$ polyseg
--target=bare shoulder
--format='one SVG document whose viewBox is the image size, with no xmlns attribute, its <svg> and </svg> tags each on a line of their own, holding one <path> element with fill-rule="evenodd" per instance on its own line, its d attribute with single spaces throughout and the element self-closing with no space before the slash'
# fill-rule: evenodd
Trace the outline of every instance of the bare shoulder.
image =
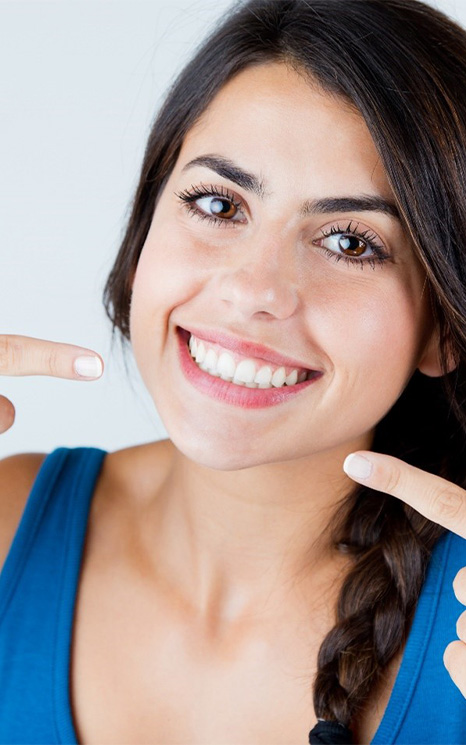
<svg viewBox="0 0 466 745">
<path fill-rule="evenodd" d="M 158 442 L 143 445 L 139 445 L 108 453 L 105 457 L 94 491 L 89 516 L 82 576 L 87 578 L 93 575 L 97 565 L 100 572 L 110 556 L 121 556 L 121 547 L 136 528 L 147 504 L 151 503 L 162 487 L 170 470 L 170 445 Z"/>
<path fill-rule="evenodd" d="M 93 508 L 96 513 L 106 514 L 114 512 L 119 503 L 126 505 L 138 502 L 153 494 L 155 488 L 162 483 L 170 466 L 174 448 L 168 439 L 127 448 L 107 454 L 99 481 Z M 20 453 L 0 460 L 0 573 L 3 567 L 36 477 L 48 453 Z"/>
<path fill-rule="evenodd" d="M 163 479 L 172 461 L 175 449 L 171 441 L 167 439 L 126 448 L 109 454 L 106 459 L 107 473 L 114 481 L 140 495 L 144 494 L 148 487 L 152 493 L 156 484 Z"/>
<path fill-rule="evenodd" d="M 132 505 L 139 504 L 153 497 L 154 493 L 163 483 L 169 471 L 176 450 L 170 440 L 160 440 L 158 441 L 134 446 L 108 453 L 105 458 L 93 502 L 93 509 L 98 512 L 107 508 L 113 512 L 118 505 Z"/>
<path fill-rule="evenodd" d="M 0 461 L 0 572 L 3 566 L 25 507 L 30 492 L 38 472 L 47 454 L 43 453 L 23 453 L 10 456 Z"/>
</svg>

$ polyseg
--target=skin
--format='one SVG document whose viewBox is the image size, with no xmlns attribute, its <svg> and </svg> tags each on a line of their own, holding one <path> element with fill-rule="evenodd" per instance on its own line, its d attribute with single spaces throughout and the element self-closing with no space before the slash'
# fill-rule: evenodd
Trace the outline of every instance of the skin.
<svg viewBox="0 0 466 745">
<path fill-rule="evenodd" d="M 171 579 L 210 615 L 224 617 L 234 606 L 236 618 L 265 602 L 274 609 L 289 601 L 289 585 L 309 564 L 337 562 L 324 531 L 337 502 L 352 488 L 340 465 L 350 451 L 371 446 L 374 428 L 401 393 L 416 368 L 431 364 L 434 353 L 422 271 L 399 221 L 381 212 L 340 213 L 299 216 L 300 205 L 307 199 L 363 195 L 393 197 L 371 138 L 361 117 L 340 100 L 329 96 L 281 63 L 247 69 L 225 86 L 186 138 L 175 167 L 158 202 L 135 275 L 131 311 L 131 339 L 138 367 L 174 445 L 173 467 L 165 491 L 154 500 L 148 540 L 158 548 L 157 562 L 170 555 Z M 322 378 L 292 400 L 274 407 L 246 410 L 217 401 L 193 388 L 180 371 L 175 326 L 189 329 L 190 325 L 219 329 L 263 343 L 323 371 Z M 376 235 L 390 256 L 382 266 L 352 265 L 330 258 L 316 241 L 331 227 L 351 223 Z M 218 226 L 192 216 L 175 194 L 202 183 L 230 189 L 241 202 L 241 220 Z M 264 200 L 202 166 L 182 171 L 193 158 L 210 153 L 220 154 L 263 179 L 266 193 Z M 202 199 L 204 211 L 213 201 Z"/>
<path fill-rule="evenodd" d="M 283 462 L 286 473 L 274 490 L 277 496 L 293 476 L 297 460 L 328 451 L 370 441 L 372 429 L 399 396 L 415 368 L 422 365 L 431 350 L 427 348 L 429 325 L 423 275 L 399 222 L 382 213 L 349 213 L 299 218 L 298 207 L 305 199 L 364 194 L 392 196 L 376 151 L 363 120 L 341 103 L 316 89 L 284 65 L 269 65 L 243 73 L 226 86 L 185 140 L 179 159 L 160 199 L 140 260 L 133 287 L 131 337 L 139 368 L 176 447 L 199 464 L 227 471 Z M 189 328 L 189 323 L 230 331 L 241 337 L 256 340 L 292 355 L 325 373 L 317 385 L 285 407 L 248 412 L 214 404 L 188 387 L 179 372 L 174 345 L 175 324 Z M 362 230 L 369 228 L 389 247 L 392 257 L 376 270 L 334 262 L 310 242 L 335 224 L 347 225 L 352 218 Z M 232 187 L 245 204 L 246 222 L 214 227 L 189 215 L 174 193 L 202 183 Z M 263 201 L 202 166 L 183 174 L 181 168 L 193 158 L 206 153 L 219 153 L 262 177 L 268 193 Z M 268 469 L 262 469 L 247 476 L 255 491 Z M 250 444 L 260 440 L 260 452 Z M 192 435 L 201 429 L 202 438 Z"/>
<path fill-rule="evenodd" d="M 392 197 L 368 130 L 359 115 L 281 64 L 246 70 L 224 88 L 186 138 L 174 170 L 160 198 L 134 280 L 131 325 L 133 349 L 142 376 L 169 433 L 162 481 L 157 477 L 156 444 L 147 446 L 144 457 L 133 454 L 128 470 L 141 496 L 136 525 L 138 552 L 150 577 L 162 576 L 173 597 L 172 606 L 183 604 L 202 630 L 206 660 L 211 649 L 238 651 L 237 638 L 248 638 L 247 657 L 254 648 L 253 627 L 263 635 L 281 619 L 292 616 L 301 630 L 309 623 L 308 598 L 322 592 L 333 601 L 343 560 L 333 554 L 325 528 L 339 500 L 351 489 L 351 478 L 398 497 L 435 521 L 466 538 L 466 492 L 441 479 L 369 450 L 375 425 L 395 402 L 416 368 L 430 375 L 440 375 L 423 274 L 400 223 L 385 214 L 373 212 L 299 216 L 299 205 L 306 199 L 364 194 Z M 323 371 L 322 378 L 294 399 L 269 409 L 247 410 L 225 405 L 193 389 L 182 376 L 177 363 L 175 328 L 191 324 L 226 330 L 242 338 L 263 343 Z M 4 334 L 0 339 L 0 375 L 45 374 L 78 379 L 72 368 L 76 356 L 95 354 L 77 347 Z M 316 243 L 325 228 L 351 222 L 376 234 L 391 256 L 382 266 L 356 266 L 334 261 Z M 242 201 L 245 222 L 224 228 L 192 217 L 174 194 L 200 183 L 225 186 Z M 190 159 L 206 153 L 222 154 L 263 179 L 267 192 L 263 200 L 201 166 L 181 173 Z M 455 683 L 466 696 L 466 614 L 458 620 L 458 640 L 447 648 L 444 661 Z M 351 474 L 346 456 L 355 450 L 374 465 L 366 480 Z M 15 417 L 12 404 L 0 396 L 0 430 L 7 430 Z M 456 576 L 454 589 L 460 602 L 466 603 L 466 567 Z M 331 619 L 328 610 L 316 614 L 314 631 L 317 639 Z M 358 741 L 370 740 L 368 731 Z"/>
</svg>

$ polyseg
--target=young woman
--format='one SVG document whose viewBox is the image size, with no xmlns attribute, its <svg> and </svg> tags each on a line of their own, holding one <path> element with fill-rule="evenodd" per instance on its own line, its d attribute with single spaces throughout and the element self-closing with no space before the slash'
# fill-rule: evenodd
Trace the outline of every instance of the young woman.
<svg viewBox="0 0 466 745">
<path fill-rule="evenodd" d="M 13 456 L 0 463 L 0 548 L 4 565 L 0 585 L 0 743 L 263 745 L 310 743 L 466 743 L 466 588 L 465 372 L 466 256 L 466 33 L 440 13 L 414 0 L 252 0 L 235 5 L 174 83 L 152 128 L 125 238 L 106 286 L 105 303 L 114 327 L 130 342 L 142 376 L 169 433 L 169 439 L 112 453 L 89 448 Z M 101 375 L 103 361 L 88 350 L 22 337 L 2 336 L 1 373 L 91 378 Z M 12 404 L 2 400 L 3 431 L 13 422 Z"/>
</svg>

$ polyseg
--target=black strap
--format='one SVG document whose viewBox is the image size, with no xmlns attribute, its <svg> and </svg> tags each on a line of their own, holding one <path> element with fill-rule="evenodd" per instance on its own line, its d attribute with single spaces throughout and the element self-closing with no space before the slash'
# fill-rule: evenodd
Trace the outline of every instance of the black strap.
<svg viewBox="0 0 466 745">
<path fill-rule="evenodd" d="M 351 730 L 342 723 L 335 721 L 329 721 L 319 720 L 309 734 L 309 741 L 310 745 L 352 745 L 353 742 Z"/>
</svg>

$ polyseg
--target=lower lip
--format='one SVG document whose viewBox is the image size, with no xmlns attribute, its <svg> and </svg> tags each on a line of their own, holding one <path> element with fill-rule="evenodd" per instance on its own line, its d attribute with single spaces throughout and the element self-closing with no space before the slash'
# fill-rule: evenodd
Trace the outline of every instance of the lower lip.
<svg viewBox="0 0 466 745">
<path fill-rule="evenodd" d="M 317 371 L 312 379 L 290 386 L 284 386 L 280 388 L 255 389 L 237 385 L 213 376 L 199 368 L 189 352 L 188 344 L 190 333 L 178 327 L 177 332 L 181 368 L 185 376 L 196 389 L 224 403 L 244 408 L 262 408 L 276 405 L 289 400 L 303 391 L 318 380 L 323 375 Z"/>
</svg>

